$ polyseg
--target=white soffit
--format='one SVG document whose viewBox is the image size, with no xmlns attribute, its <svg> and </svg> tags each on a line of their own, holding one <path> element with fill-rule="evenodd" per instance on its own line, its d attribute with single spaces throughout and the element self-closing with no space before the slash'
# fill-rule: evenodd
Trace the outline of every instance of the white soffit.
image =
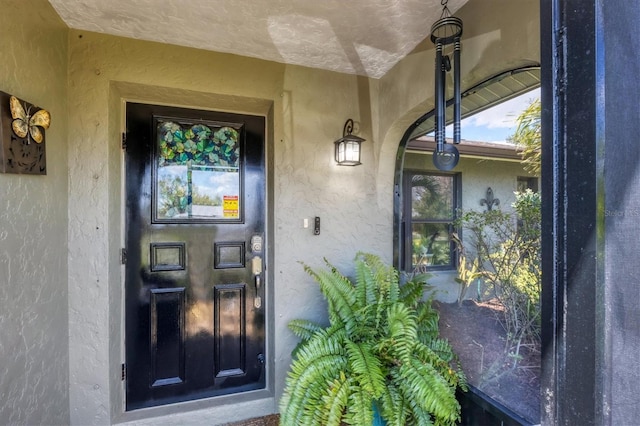
<svg viewBox="0 0 640 426">
<path fill-rule="evenodd" d="M 182 0 L 48 0 L 70 28 L 240 55 L 284 63 L 380 78 L 430 34 L 431 24 L 442 16 L 441 0 Z M 448 8 L 453 15 L 467 0 L 448 0 Z"/>
</svg>

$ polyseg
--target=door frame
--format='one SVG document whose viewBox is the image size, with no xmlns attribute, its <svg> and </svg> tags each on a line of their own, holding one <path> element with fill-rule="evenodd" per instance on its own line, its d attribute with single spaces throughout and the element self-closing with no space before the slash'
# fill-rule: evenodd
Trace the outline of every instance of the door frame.
<svg viewBox="0 0 640 426">
<path fill-rule="evenodd" d="M 275 381 L 274 290 L 273 260 L 274 256 L 274 220 L 273 167 L 274 101 L 266 99 L 258 99 L 198 92 L 180 89 L 165 89 L 157 96 L 149 96 L 149 93 L 159 93 L 157 89 L 143 85 L 133 85 L 126 83 L 114 83 L 110 95 L 110 108 L 117 113 L 117 124 L 110 125 L 110 136 L 117 142 L 119 175 L 117 219 L 112 217 L 118 224 L 117 248 L 118 284 L 118 312 L 114 319 L 118 320 L 118 335 L 111 334 L 109 340 L 116 338 L 118 342 L 116 353 L 111 344 L 109 368 L 111 378 L 118 375 L 117 386 L 111 387 L 112 414 L 112 422 L 133 421 L 158 416 L 176 415 L 194 410 L 215 410 L 216 416 L 232 419 L 237 417 L 241 406 L 258 416 L 272 411 L 275 404 Z M 227 112 L 265 117 L 264 157 L 265 161 L 264 253 L 263 257 L 265 282 L 263 302 L 265 311 L 265 369 L 266 381 L 264 389 L 176 403 L 130 411 L 126 411 L 126 381 L 121 379 L 126 356 L 125 266 L 122 262 L 121 249 L 125 247 L 126 235 L 126 175 L 125 152 L 122 148 L 123 136 L 126 132 L 126 106 L 128 102 L 183 108 Z M 115 255 L 109 263 L 114 263 Z M 109 204 L 116 203 L 115 198 Z M 193 102 L 195 93 L 197 101 Z"/>
</svg>

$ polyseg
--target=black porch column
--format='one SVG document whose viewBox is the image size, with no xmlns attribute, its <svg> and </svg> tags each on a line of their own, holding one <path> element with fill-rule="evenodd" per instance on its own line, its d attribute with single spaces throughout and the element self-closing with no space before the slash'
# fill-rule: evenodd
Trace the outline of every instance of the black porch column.
<svg viewBox="0 0 640 426">
<path fill-rule="evenodd" d="M 542 182 L 543 208 L 543 338 L 542 417 L 544 425 L 640 425 L 640 63 L 640 4 L 629 0 L 541 0 L 542 117 L 543 155 Z"/>
</svg>

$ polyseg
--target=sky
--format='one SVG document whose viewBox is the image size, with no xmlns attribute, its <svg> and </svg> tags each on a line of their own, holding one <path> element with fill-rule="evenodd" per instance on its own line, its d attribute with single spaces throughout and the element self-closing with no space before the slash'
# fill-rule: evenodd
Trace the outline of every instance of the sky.
<svg viewBox="0 0 640 426">
<path fill-rule="evenodd" d="M 503 142 L 510 136 L 514 134 L 516 127 L 516 120 L 518 116 L 531 102 L 531 101 L 540 97 L 540 89 L 538 88 L 465 119 L 461 120 L 461 139 L 470 141 Z M 451 137 L 453 133 L 451 126 L 447 127 L 447 136 Z"/>
</svg>

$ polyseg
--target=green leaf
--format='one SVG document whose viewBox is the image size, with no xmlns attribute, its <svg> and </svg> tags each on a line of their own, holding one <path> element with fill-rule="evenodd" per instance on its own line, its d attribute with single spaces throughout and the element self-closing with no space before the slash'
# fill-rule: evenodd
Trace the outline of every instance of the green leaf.
<svg viewBox="0 0 640 426">
<path fill-rule="evenodd" d="M 385 380 L 380 361 L 373 352 L 373 345 L 366 343 L 355 343 L 347 339 L 345 345 L 354 377 L 362 390 L 370 394 L 373 399 L 378 399 L 383 392 Z"/>
<path fill-rule="evenodd" d="M 304 341 L 309 339 L 317 332 L 323 330 L 323 326 L 314 322 L 306 320 L 293 320 L 289 322 L 288 327 L 293 333 Z"/>
<path fill-rule="evenodd" d="M 360 387 L 354 386 L 351 393 L 345 419 L 345 423 L 352 425 L 371 425 L 373 422 L 373 401 L 370 395 L 363 391 Z"/>
<path fill-rule="evenodd" d="M 327 414 L 326 419 L 326 426 L 340 426 L 345 410 L 348 406 L 349 398 L 353 384 L 352 380 L 347 378 L 343 371 L 341 372 L 338 378 L 329 384 L 327 396 L 326 394 L 323 399 L 325 404 L 324 408 Z"/>
</svg>

